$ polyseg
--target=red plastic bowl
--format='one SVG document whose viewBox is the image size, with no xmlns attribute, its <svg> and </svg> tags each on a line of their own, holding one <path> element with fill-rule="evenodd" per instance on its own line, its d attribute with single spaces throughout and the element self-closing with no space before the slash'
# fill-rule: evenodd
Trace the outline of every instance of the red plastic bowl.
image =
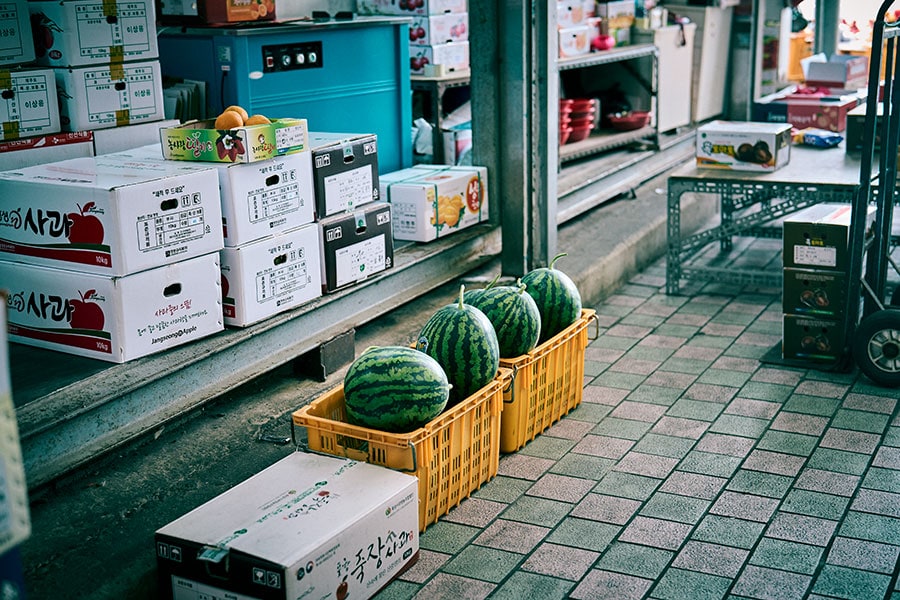
<svg viewBox="0 0 900 600">
<path fill-rule="evenodd" d="M 593 117 L 588 117 L 584 118 L 572 118 L 570 122 L 572 128 L 593 128 L 595 122 Z"/>
<path fill-rule="evenodd" d="M 574 126 L 568 140 L 568 143 L 576 142 L 581 141 L 587 138 L 592 130 L 592 127 L 588 127 L 574 128 Z"/>
<path fill-rule="evenodd" d="M 559 102 L 560 110 L 567 109 L 571 110 L 574 101 L 571 99 L 560 99 Z"/>
<path fill-rule="evenodd" d="M 559 124 L 560 128 L 567 127 L 571 125 L 572 121 L 571 117 L 565 116 L 560 116 L 559 120 Z"/>
<path fill-rule="evenodd" d="M 585 99 L 572 99 L 572 108 L 573 112 L 582 112 L 591 111 L 595 110 L 596 99 L 591 98 Z"/>
<path fill-rule="evenodd" d="M 560 134 L 559 145 L 563 145 L 567 143 L 572 132 L 572 128 L 570 127 L 560 128 Z"/>
<path fill-rule="evenodd" d="M 592 109 L 588 111 L 573 111 L 568 115 L 573 119 L 580 119 L 589 118 L 593 119 L 595 117 L 596 111 Z"/>
<path fill-rule="evenodd" d="M 618 115 L 607 115 L 612 128 L 621 131 L 627 131 L 639 129 L 648 125 L 650 121 L 651 113 L 648 111 L 631 111 L 631 112 Z"/>
</svg>

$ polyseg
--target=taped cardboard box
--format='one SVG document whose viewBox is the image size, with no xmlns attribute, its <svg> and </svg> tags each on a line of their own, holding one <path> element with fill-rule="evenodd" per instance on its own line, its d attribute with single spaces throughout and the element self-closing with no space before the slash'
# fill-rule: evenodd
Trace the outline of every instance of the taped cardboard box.
<svg viewBox="0 0 900 600">
<path fill-rule="evenodd" d="M 77 132 L 59 133 L 0 142 L 0 171 L 12 170 L 75 158 L 94 156 L 93 132 Z"/>
<path fill-rule="evenodd" d="M 0 102 L 0 140 L 4 141 L 58 133 L 61 127 L 55 72 L 51 69 L 25 69 L 12 71 L 0 70 L 0 95 L 15 101 Z"/>
<path fill-rule="evenodd" d="M 346 211 L 352 211 L 361 206 L 379 199 L 378 147 L 376 134 L 329 133 L 325 132 L 309 132 L 309 145 L 312 151 L 315 182 L 316 212 L 319 219 Z"/>
<path fill-rule="evenodd" d="M 698 167 L 733 170 L 767 172 L 773 172 L 789 163 L 791 149 L 791 126 L 787 124 L 773 123 L 729 121 L 716 120 L 699 127 L 696 134 L 696 163 Z"/>
<path fill-rule="evenodd" d="M 328 293 L 362 281 L 385 270 L 393 267 L 393 244 L 391 206 L 383 202 L 369 203 L 351 213 L 343 213 L 320 220 L 322 249 L 322 280 L 323 292 Z"/>
<path fill-rule="evenodd" d="M 26 0 L 5 0 L 0 7 L 0 30 L 3 34 L 0 46 L 0 65 L 20 65 L 34 61 L 35 57 L 35 42 L 32 38 L 32 30 L 28 5 L 31 3 Z"/>
</svg>

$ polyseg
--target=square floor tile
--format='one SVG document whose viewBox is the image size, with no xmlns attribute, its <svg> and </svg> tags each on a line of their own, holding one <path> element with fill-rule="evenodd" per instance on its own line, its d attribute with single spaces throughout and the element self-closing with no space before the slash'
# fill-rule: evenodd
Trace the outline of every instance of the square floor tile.
<svg viewBox="0 0 900 600">
<path fill-rule="evenodd" d="M 698 377 L 697 382 L 703 384 L 739 388 L 750 379 L 750 373 L 742 371 L 730 370 L 725 370 L 711 367 Z"/>
<path fill-rule="evenodd" d="M 597 566 L 599 569 L 627 574 L 654 580 L 661 574 L 675 554 L 673 552 L 651 547 L 620 542 L 615 542 L 607 549 Z"/>
<path fill-rule="evenodd" d="M 868 465 L 870 458 L 868 455 L 845 451 L 819 447 L 813 452 L 807 464 L 809 468 L 821 469 L 853 475 L 862 475 L 865 471 Z"/>
<path fill-rule="evenodd" d="M 612 495 L 639 500 L 645 500 L 653 493 L 663 480 L 629 473 L 612 471 L 605 475 L 601 481 L 594 487 L 593 491 L 600 494 Z"/>
<path fill-rule="evenodd" d="M 738 391 L 738 387 L 711 384 L 698 382 L 691 385 L 684 393 L 684 397 L 688 399 L 721 404 L 726 404 L 732 400 Z"/>
<path fill-rule="evenodd" d="M 518 554 L 476 545 L 472 545 L 465 548 L 441 568 L 444 573 L 451 574 L 493 583 L 500 583 L 518 564 L 523 558 Z"/>
<path fill-rule="evenodd" d="M 585 408 L 589 411 L 594 411 L 598 410 L 605 411 L 606 407 L 580 405 L 563 418 L 562 418 L 543 432 L 542 437 L 560 438 L 577 442 L 586 436 L 589 432 L 599 422 L 599 418 L 596 422 L 576 418 L 576 414 L 581 408 Z"/>
<path fill-rule="evenodd" d="M 814 415 L 829 417 L 835 413 L 840 405 L 840 401 L 836 399 L 824 398 L 794 393 L 784 404 L 783 410 Z"/>
<path fill-rule="evenodd" d="M 814 436 L 819 436 L 824 430 L 828 422 L 827 418 L 820 416 L 783 411 L 774 418 L 771 425 L 771 429 L 776 430 L 804 434 Z"/>
<path fill-rule="evenodd" d="M 480 535 L 472 543 L 479 545 L 521 554 L 526 554 L 532 551 L 551 530 L 545 527 L 503 519 L 499 519 L 485 527 Z"/>
<path fill-rule="evenodd" d="M 593 383 L 600 385 L 628 390 L 633 390 L 646 380 L 645 375 L 618 372 L 606 371 L 596 377 Z"/>
<path fill-rule="evenodd" d="M 758 439 L 765 431 L 769 423 L 767 420 L 737 415 L 723 414 L 713 423 L 709 430 L 712 432 Z"/>
<path fill-rule="evenodd" d="M 452 555 L 420 549 L 418 558 L 415 563 L 398 576 L 403 580 L 418 583 L 423 583 L 439 570 L 441 566 L 447 562 L 452 556 Z"/>
<path fill-rule="evenodd" d="M 682 391 L 676 388 L 645 384 L 638 387 L 627 396 L 631 401 L 670 406 L 681 396 Z"/>
<path fill-rule="evenodd" d="M 880 434 L 832 428 L 829 427 L 821 441 L 821 446 L 834 449 L 869 454 L 874 453 L 880 442 L 881 438 Z"/>
<path fill-rule="evenodd" d="M 765 524 L 732 517 L 727 517 L 715 515 L 707 515 L 700 523 L 692 534 L 691 539 L 699 541 L 703 541 L 746 549 L 751 549 L 762 534 Z"/>
<path fill-rule="evenodd" d="M 569 598 L 569 593 L 574 584 L 570 581 L 541 574 L 522 571 L 516 571 L 490 596 L 491 600 L 520 600 L 524 598 L 540 598 L 546 600 L 564 600 Z M 467 595 L 458 595 L 456 596 L 448 596 L 447 600 L 469 599 Z M 434 596 L 423 596 L 430 599 L 436 600 Z"/>
<path fill-rule="evenodd" d="M 826 561 L 829 564 L 882 573 L 890 575 L 894 570 L 900 551 L 900 546 L 842 537 L 837 537 L 834 541 Z"/>
<path fill-rule="evenodd" d="M 614 471 L 620 471 L 662 479 L 666 477 L 675 467 L 678 463 L 678 459 L 641 453 L 632 451 L 623 457 L 614 467 Z"/>
<path fill-rule="evenodd" d="M 652 592 L 652 598 L 657 598 L 661 600 L 683 600 L 689 598 L 693 600 L 718 600 L 724 597 L 731 583 L 729 579 L 703 573 L 674 568 L 669 568 L 657 583 Z"/>
<path fill-rule="evenodd" d="M 703 515 L 710 504 L 710 500 L 657 492 L 646 502 L 639 512 L 642 516 L 652 517 L 692 524 L 697 523 Z"/>
<path fill-rule="evenodd" d="M 823 381 L 819 381 L 808 379 L 799 383 L 797 387 L 797 393 L 824 398 L 831 398 L 842 399 L 849 389 L 848 385 Z"/>
<path fill-rule="evenodd" d="M 667 435 L 686 438 L 694 440 L 699 439 L 709 427 L 709 423 L 705 421 L 668 416 L 664 416 L 655 424 L 651 431 L 661 435 Z"/>
<path fill-rule="evenodd" d="M 714 421 L 723 410 L 723 405 L 718 403 L 681 398 L 665 412 L 668 416 L 677 417 L 707 421 Z"/>
<path fill-rule="evenodd" d="M 851 504 L 851 509 L 856 511 L 877 514 L 891 517 L 900 518 L 900 494 L 876 490 L 866 489 L 860 489 L 856 497 Z"/>
<path fill-rule="evenodd" d="M 737 457 L 705 452 L 701 452 L 695 449 L 690 452 L 678 465 L 678 470 L 710 475 L 721 477 L 730 477 L 741 462 L 741 459 Z"/>
<path fill-rule="evenodd" d="M 596 481 L 592 480 L 549 473 L 543 476 L 528 490 L 527 494 L 566 502 L 574 503 L 580 500 L 596 485 Z"/>
<path fill-rule="evenodd" d="M 811 591 L 820 594 L 854 600 L 866 600 L 874 598 L 882 598 L 889 588 L 890 580 L 889 576 L 838 566 L 825 564 Z"/>
<path fill-rule="evenodd" d="M 807 457 L 814 451 L 819 440 L 817 437 L 803 434 L 771 430 L 769 430 L 764 433 L 757 446 L 759 449 L 796 455 L 802 457 Z"/>
<path fill-rule="evenodd" d="M 506 503 L 510 503 L 523 494 L 533 485 L 533 481 L 498 475 L 483 485 L 478 490 L 473 493 L 472 497 Z"/>
<path fill-rule="evenodd" d="M 573 517 L 567 517 L 550 533 L 546 540 L 560 545 L 600 552 L 605 549 L 621 530 L 621 526 Z"/>
<path fill-rule="evenodd" d="M 553 527 L 569 513 L 573 505 L 548 499 L 528 496 L 522 496 L 510 505 L 502 514 L 503 519 L 512 520 L 547 527 Z"/>
<path fill-rule="evenodd" d="M 755 443 L 753 439 L 731 435 L 727 435 L 716 433 L 706 433 L 698 442 L 695 449 L 707 453 L 725 454 L 730 456 L 743 458 L 751 451 Z"/>
<path fill-rule="evenodd" d="M 688 541 L 678 554 L 672 564 L 673 567 L 715 575 L 732 578 L 736 577 L 748 555 L 749 551 L 738 548 L 698 541 Z"/>
<path fill-rule="evenodd" d="M 615 406 L 625 398 L 629 394 L 628 390 L 623 390 L 619 388 L 612 388 L 599 385 L 591 384 L 584 387 L 582 395 L 582 403 L 588 403 Z M 590 346 L 586 351 L 590 350 Z"/>
<path fill-rule="evenodd" d="M 752 470 L 793 477 L 799 472 L 804 463 L 805 457 L 777 452 L 773 452 L 765 450 L 756 449 L 752 451 L 743 463 L 742 468 Z"/>
<path fill-rule="evenodd" d="M 487 500 L 481 498 L 471 497 L 452 509 L 445 515 L 441 517 L 444 520 L 469 525 L 476 527 L 484 527 L 498 515 L 508 506 L 506 503 Z"/>
<path fill-rule="evenodd" d="M 842 407 L 848 409 L 853 409 L 888 414 L 892 414 L 897 404 L 897 400 L 895 399 L 882 396 L 869 395 L 857 393 L 849 393 L 843 401 Z"/>
<path fill-rule="evenodd" d="M 635 358 L 629 355 L 625 355 L 617 360 L 610 368 L 611 371 L 644 375 L 648 375 L 660 366 L 661 362 L 652 360 L 641 359 Z"/>
<path fill-rule="evenodd" d="M 612 410 L 612 406 L 594 403 L 587 403 L 583 402 L 566 415 L 564 420 L 569 421 L 576 421 L 590 424 L 592 428 L 585 428 L 588 430 L 583 433 L 588 432 L 595 426 L 605 419 Z"/>
<path fill-rule="evenodd" d="M 786 497 L 780 508 L 783 511 L 834 520 L 840 520 L 849 505 L 849 497 L 799 489 L 794 489 Z"/>
<path fill-rule="evenodd" d="M 629 542 L 671 550 L 677 550 L 691 530 L 691 526 L 687 524 L 640 516 L 636 516 L 620 535 L 619 541 Z"/>
<path fill-rule="evenodd" d="M 769 473 L 740 469 L 735 474 L 727 486 L 729 491 L 751 494 L 773 498 L 782 498 L 788 491 L 793 481 L 790 477 Z"/>
<path fill-rule="evenodd" d="M 732 591 L 734 593 L 764 600 L 799 600 L 804 598 L 811 580 L 809 576 L 773 569 L 755 566 L 748 566 L 738 579 Z"/>
<path fill-rule="evenodd" d="M 539 545 L 520 567 L 524 570 L 574 581 L 579 580 L 591 567 L 600 555 L 598 552 L 590 551 L 547 542 Z"/>
<path fill-rule="evenodd" d="M 754 565 L 809 575 L 814 575 L 824 552 L 824 548 L 786 540 L 775 539 L 768 537 L 763 537 L 751 556 L 749 562 Z"/>
<path fill-rule="evenodd" d="M 649 580 L 627 575 L 594 569 L 589 572 L 576 587 L 572 592 L 570 598 L 577 600 L 636 600 L 644 597 L 653 582 Z"/>
<path fill-rule="evenodd" d="M 576 444 L 575 440 L 561 438 L 543 435 L 539 435 L 533 440 L 529 442 L 516 453 L 527 456 L 546 459 L 557 460 L 565 456 Z"/>
<path fill-rule="evenodd" d="M 646 378 L 646 383 L 664 387 L 676 388 L 680 393 L 692 384 L 696 379 L 696 375 L 692 374 L 661 371 L 657 371 Z"/>
<path fill-rule="evenodd" d="M 640 506 L 640 501 L 620 497 L 592 494 L 587 495 L 581 502 L 572 509 L 571 516 L 579 518 L 588 519 L 622 525 L 627 522 Z"/>
<path fill-rule="evenodd" d="M 498 475 L 501 475 L 523 479 L 537 480 L 541 476 L 555 463 L 552 459 L 529 456 L 520 452 L 502 456 L 499 462 Z"/>
<path fill-rule="evenodd" d="M 640 402 L 635 402 L 630 400 L 626 400 L 622 402 L 612 411 L 610 416 L 619 419 L 627 419 L 652 423 L 658 420 L 667 410 L 665 406 Z"/>
<path fill-rule="evenodd" d="M 883 434 L 889 422 L 889 416 L 882 414 L 855 410 L 839 409 L 834 417 L 832 421 L 832 427 L 867 432 L 872 433 Z"/>
<path fill-rule="evenodd" d="M 838 533 L 843 536 L 862 539 L 891 544 L 896 544 L 900 537 L 900 519 L 852 511 L 848 511 Z"/>
<path fill-rule="evenodd" d="M 872 463 L 873 466 L 890 469 L 900 470 L 900 448 L 882 446 L 878 450 Z"/>
<path fill-rule="evenodd" d="M 598 481 L 604 477 L 615 464 L 615 460 L 600 457 L 570 453 L 563 457 L 551 467 L 550 472 L 555 474 Z"/>
<path fill-rule="evenodd" d="M 634 441 L 622 438 L 594 435 L 587 435 L 573 447 L 572 452 L 580 454 L 585 454 L 617 460 L 626 454 L 634 444 Z"/>
<path fill-rule="evenodd" d="M 728 479 L 681 471 L 675 471 L 668 477 L 660 488 L 660 491 L 675 494 L 710 500 L 714 499 L 721 489 L 727 483 Z"/>
<path fill-rule="evenodd" d="M 592 434 L 615 437 L 632 440 L 639 440 L 650 428 L 653 423 L 608 417 L 601 422 L 593 429 Z"/>
<path fill-rule="evenodd" d="M 725 414 L 732 414 L 754 418 L 769 419 L 773 418 L 782 407 L 781 403 L 768 401 L 738 397 L 731 401 L 725 409 Z"/>
<path fill-rule="evenodd" d="M 754 495 L 724 491 L 709 510 L 713 514 L 746 519 L 761 522 L 768 522 L 778 505 L 778 500 Z"/>
<path fill-rule="evenodd" d="M 799 489 L 829 493 L 844 496 L 852 496 L 858 486 L 860 479 L 858 476 L 812 468 L 806 468 L 800 474 L 795 483 L 795 487 Z"/>
<path fill-rule="evenodd" d="M 439 573 L 424 586 L 416 596 L 436 600 L 450 600 L 462 598 L 469 600 L 483 600 L 495 589 L 496 585 L 485 581 L 479 581 L 468 577 L 464 577 L 443 573 Z"/>
<path fill-rule="evenodd" d="M 839 522 L 821 518 L 782 512 L 778 512 L 771 521 L 766 531 L 766 536 L 774 538 L 820 546 L 827 546 Z"/>
<path fill-rule="evenodd" d="M 455 554 L 461 550 L 477 535 L 481 533 L 480 528 L 453 523 L 443 520 L 439 520 L 430 526 L 420 537 L 420 548 L 448 554 Z"/>
<path fill-rule="evenodd" d="M 760 381 L 749 381 L 740 389 L 739 396 L 747 398 L 781 403 L 787 400 L 794 391 L 794 386 L 762 382 Z"/>
<path fill-rule="evenodd" d="M 872 467 L 867 471 L 861 487 L 897 493 L 900 493 L 900 472 L 890 469 L 885 469 L 877 467 Z"/>
<path fill-rule="evenodd" d="M 685 456 L 695 444 L 695 440 L 685 438 L 658 434 L 654 433 L 648 433 L 634 446 L 633 450 L 642 453 L 679 459 Z"/>
</svg>

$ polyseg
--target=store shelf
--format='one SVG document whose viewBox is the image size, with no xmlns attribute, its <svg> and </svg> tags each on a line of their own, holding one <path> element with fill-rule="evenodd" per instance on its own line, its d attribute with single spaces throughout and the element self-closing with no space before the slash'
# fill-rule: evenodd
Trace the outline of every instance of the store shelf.
<svg viewBox="0 0 900 600">
<path fill-rule="evenodd" d="M 445 160 L 442 128 L 443 130 L 443 99 L 445 92 L 449 89 L 468 86 L 470 82 L 470 70 L 449 73 L 441 76 L 410 76 L 410 84 L 412 90 L 426 95 L 430 114 L 425 116 L 430 119 L 433 130 L 432 160 L 434 164 L 444 164 Z"/>
<path fill-rule="evenodd" d="M 598 130 L 584 140 L 562 145 L 559 149 L 559 155 L 561 162 L 570 161 L 597 153 L 626 145 L 641 140 L 650 140 L 653 144 L 657 129 L 648 126 L 636 130 L 621 132 L 610 130 Z"/>
<path fill-rule="evenodd" d="M 656 56 L 659 52 L 654 44 L 635 44 L 637 45 L 624 46 L 610 49 L 605 51 L 595 52 L 581 56 L 566 58 L 562 58 L 557 61 L 558 70 L 562 71 L 599 65 L 608 64 L 650 56 Z"/>
</svg>

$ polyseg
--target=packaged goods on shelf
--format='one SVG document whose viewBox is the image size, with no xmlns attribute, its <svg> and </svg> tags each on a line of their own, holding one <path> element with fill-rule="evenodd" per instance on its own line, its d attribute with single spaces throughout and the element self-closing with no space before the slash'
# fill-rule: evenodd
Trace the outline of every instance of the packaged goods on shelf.
<svg viewBox="0 0 900 600">
<path fill-rule="evenodd" d="M 244 244 L 238 247 L 226 247 L 221 252 L 223 313 L 226 325 L 245 326 L 297 307 L 322 295 L 319 230 L 318 224 L 312 223 L 298 228 Z"/>
<path fill-rule="evenodd" d="M 33 40 L 28 0 L 8 0 L 2 4 L 2 22 L 3 42 L 0 46 L 0 65 L 19 65 L 32 62 L 35 58 L 34 48 L 35 44 Z"/>
<path fill-rule="evenodd" d="M 440 65 L 445 73 L 464 71 L 470 69 L 469 41 L 456 42 L 428 45 L 419 45 L 411 44 L 409 48 L 411 73 L 418 75 L 425 74 L 426 65 Z"/>
<path fill-rule="evenodd" d="M 699 167 L 733 170 L 771 172 L 785 166 L 790 161 L 791 141 L 791 125 L 778 123 L 726 121 L 716 120 L 699 127 L 696 136 L 696 162 Z"/>
<path fill-rule="evenodd" d="M 412 2 L 396 2 L 396 0 L 356 0 L 356 7 L 359 14 L 364 15 L 400 15 L 404 16 L 423 15 L 438 15 L 446 13 L 465 13 L 468 9 L 467 0 L 424 0 L 420 3 Z"/>
<path fill-rule="evenodd" d="M 589 54 L 591 51 L 591 41 L 597 32 L 596 28 L 586 25 L 578 25 L 570 27 L 558 29 L 558 46 L 560 58 L 566 58 Z"/>
<path fill-rule="evenodd" d="M 9 334 L 12 341 L 116 363 L 121 363 L 199 339 L 223 329 L 218 252 L 120 277 L 99 275 L 16 262 L 0 261 L 0 281 L 9 282 Z"/>
<path fill-rule="evenodd" d="M 417 478 L 363 462 L 296 451 L 156 531 L 158 586 L 163 598 L 323 598 L 367 600 L 418 559 L 419 546 L 417 523 Z"/>
<path fill-rule="evenodd" d="M 393 246 L 391 206 L 383 201 L 365 205 L 354 211 L 337 214 L 320 220 L 322 251 L 322 292 L 331 292 L 364 280 L 393 266 Z"/>
<path fill-rule="evenodd" d="M 318 219 L 346 211 L 351 211 L 360 206 L 379 199 L 378 149 L 377 136 L 372 134 L 309 132 L 309 146 L 312 151 L 315 188 L 316 212 Z"/>
<path fill-rule="evenodd" d="M 32 0 L 27 3 L 32 16 L 38 64 L 55 67 L 69 67 L 95 65 L 120 65 L 125 62 L 154 60 L 159 58 L 154 4 L 152 0 L 130 0 L 126 2 L 108 2 L 101 0 Z"/>
<path fill-rule="evenodd" d="M 391 204 L 392 210 L 394 238 L 400 240 L 427 242 L 488 220 L 489 212 L 487 189 L 487 168 L 479 166 L 418 165 L 411 168 L 383 175 L 380 181 L 382 198 Z"/>
<path fill-rule="evenodd" d="M 469 40 L 468 13 L 462 13 L 447 13 L 436 15 L 420 15 L 413 17 L 409 31 L 410 43 L 420 45 L 428 45 L 464 41 Z"/>
<path fill-rule="evenodd" d="M 216 130 L 214 120 L 192 121 L 176 127 L 168 127 L 160 129 L 160 138 L 164 158 L 182 161 L 218 162 L 229 163 L 247 163 L 274 158 L 284 155 L 309 149 L 307 119 L 279 118 L 267 124 L 247 125 L 226 131 Z"/>
<path fill-rule="evenodd" d="M 566 28 L 584 24 L 588 18 L 592 17 L 596 14 L 596 9 L 594 0 L 557 0 L 556 4 L 557 24 L 559 28 Z"/>
<path fill-rule="evenodd" d="M 58 133 L 0 142 L 0 171 L 17 169 L 75 158 L 94 156 L 93 132 L 80 132 Z"/>
<path fill-rule="evenodd" d="M 223 244 L 217 171 L 212 167 L 172 161 L 142 161 L 127 154 L 112 154 L 99 157 L 78 158 L 0 173 L 0 211 L 6 216 L 0 223 L 0 258 L 112 276 L 120 276 L 220 250 Z"/>
<path fill-rule="evenodd" d="M 0 122 L 4 123 L 0 130 L 0 140 L 10 140 L 58 133 L 60 129 L 60 118 L 55 75 L 53 69 L 25 69 L 4 71 L 0 81 L 0 93 L 5 97 L 16 98 L 15 104 L 5 101 L 0 104 Z"/>
<path fill-rule="evenodd" d="M 57 92 L 59 96 L 60 120 L 63 131 L 91 130 L 165 120 L 160 64 L 157 59 L 143 62 L 115 63 L 93 66 L 55 69 Z"/>
</svg>

